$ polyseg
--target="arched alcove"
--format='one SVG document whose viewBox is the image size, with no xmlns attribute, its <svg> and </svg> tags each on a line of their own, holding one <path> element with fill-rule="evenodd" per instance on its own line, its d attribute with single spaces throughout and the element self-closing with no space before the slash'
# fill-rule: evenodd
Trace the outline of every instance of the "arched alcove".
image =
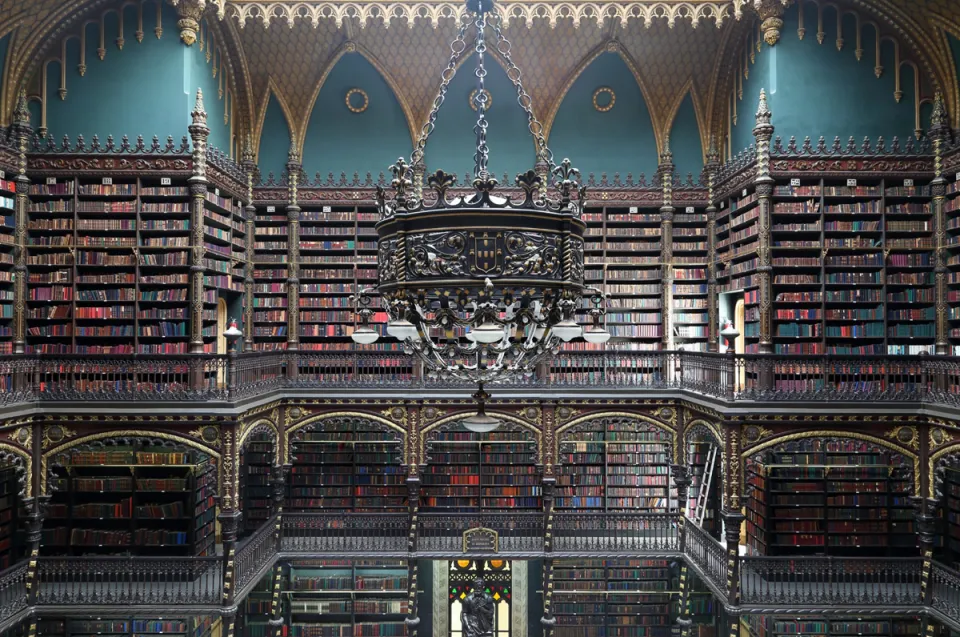
<svg viewBox="0 0 960 637">
<path fill-rule="evenodd" d="M 688 173 L 693 173 L 694 179 L 698 177 L 703 167 L 703 154 L 699 124 L 693 102 L 692 95 L 687 93 L 680 105 L 674 118 L 670 134 L 670 145 L 673 155 L 675 170 L 684 179 Z"/>
<path fill-rule="evenodd" d="M 304 171 L 311 176 L 318 172 L 322 175 L 359 172 L 362 178 L 368 171 L 375 176 L 381 172 L 387 172 L 389 166 L 400 156 L 409 156 L 412 145 L 407 120 L 400 103 L 386 80 L 364 56 L 358 53 L 347 53 L 341 57 L 324 81 L 312 110 L 303 144 L 302 157 Z"/>
<path fill-rule="evenodd" d="M 629 68 L 618 54 L 604 53 L 591 63 L 576 80 L 566 94 L 551 127 L 549 143 L 556 158 L 570 157 L 584 175 L 607 173 L 611 178 L 616 171 L 625 176 L 629 171 L 635 175 L 642 172 L 649 178 L 658 167 L 658 151 L 650 113 L 642 92 Z M 613 90 L 616 99 L 611 109 L 603 111 L 610 103 L 606 92 L 597 96 L 599 109 L 594 106 L 594 94 L 601 86 Z"/>
<path fill-rule="evenodd" d="M 487 107 L 489 161 L 488 168 L 500 179 L 506 172 L 511 183 L 517 173 L 533 169 L 535 161 L 535 149 L 533 140 L 529 132 L 526 115 L 517 103 L 516 90 L 501 66 L 489 54 L 484 61 L 487 72 L 485 87 L 491 97 Z M 467 172 L 474 173 L 474 156 L 476 149 L 476 136 L 474 130 L 478 114 L 470 105 L 469 97 L 478 84 L 475 74 L 476 57 L 470 57 L 459 68 L 449 88 L 434 131 L 431 135 L 426 150 L 427 171 L 443 170 L 461 177 Z"/>
<path fill-rule="evenodd" d="M 258 165 L 263 179 L 266 180 L 268 175 L 272 172 L 277 180 L 285 169 L 291 140 L 291 128 L 281 105 L 275 95 L 271 91 L 261 130 L 258 158 Z"/>
</svg>

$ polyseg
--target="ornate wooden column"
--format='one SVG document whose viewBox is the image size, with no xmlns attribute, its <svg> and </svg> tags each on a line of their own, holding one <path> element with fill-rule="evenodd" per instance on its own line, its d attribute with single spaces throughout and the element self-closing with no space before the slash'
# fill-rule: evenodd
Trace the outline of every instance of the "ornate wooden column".
<svg viewBox="0 0 960 637">
<path fill-rule="evenodd" d="M 742 514 L 741 492 L 742 488 L 740 456 L 739 424 L 729 422 L 724 424 L 724 433 L 728 464 L 721 475 L 724 480 L 727 497 L 721 516 L 723 521 L 727 555 L 727 605 L 736 607 L 739 602 L 739 571 L 740 567 L 739 546 L 740 530 L 746 515 Z M 734 616 L 730 621 L 736 624 L 736 632 L 739 633 L 739 620 Z M 731 626 L 731 637 L 736 636 Z"/>
<path fill-rule="evenodd" d="M 690 618 L 690 610 L 689 606 L 690 598 L 690 585 L 688 582 L 688 568 L 683 561 L 680 567 L 678 604 L 679 612 L 675 622 L 679 629 L 680 637 L 688 637 L 693 622 Z"/>
<path fill-rule="evenodd" d="M 287 345 L 287 351 L 299 351 L 300 329 L 299 301 L 300 295 L 299 279 L 300 263 L 300 250 L 299 227 L 301 210 L 298 204 L 298 184 L 302 166 L 299 152 L 294 142 L 291 142 L 287 165 L 288 196 L 287 215 L 288 220 L 287 271 L 288 326 Z M 296 365 L 288 365 L 288 376 L 296 376 Z"/>
<path fill-rule="evenodd" d="M 680 515 L 678 523 L 678 543 L 679 551 L 683 554 L 685 546 L 686 526 L 687 522 L 686 515 L 686 509 L 689 492 L 689 488 L 692 481 L 689 472 L 689 467 L 685 464 L 672 464 L 670 467 L 674 483 L 677 489 L 678 499 L 678 507 Z"/>
<path fill-rule="evenodd" d="M 770 244 L 770 227 L 773 187 L 774 181 L 770 174 L 770 144 L 774 130 L 771 121 L 772 114 L 768 108 L 765 91 L 761 89 L 759 104 L 756 116 L 756 123 L 753 132 L 757 142 L 757 175 L 754 182 L 759 205 L 758 268 L 760 309 L 759 330 L 760 334 L 759 354 L 773 353 L 772 330 L 772 295 L 771 276 L 772 268 Z"/>
<path fill-rule="evenodd" d="M 39 588 L 38 560 L 42 534 L 42 528 L 50 498 L 48 494 L 41 494 L 41 487 L 43 467 L 41 461 L 44 441 L 43 426 L 39 421 L 33 423 L 31 443 L 32 449 L 32 460 L 31 489 L 26 492 L 23 504 L 25 513 L 25 551 L 28 561 L 28 569 L 25 580 L 27 595 L 27 604 L 31 606 L 36 605 Z"/>
<path fill-rule="evenodd" d="M 207 124 L 207 114 L 204 107 L 202 91 L 198 89 L 194 111 L 191 113 L 192 122 L 188 129 L 193 144 L 192 159 L 192 175 L 188 180 L 191 199 L 191 235 L 190 334 L 189 353 L 202 353 L 204 348 L 203 333 L 204 283 L 204 206 L 207 193 L 206 164 L 207 141 L 210 130 Z"/>
<path fill-rule="evenodd" d="M 712 134 L 705 167 L 705 176 L 708 194 L 708 205 L 706 209 L 707 219 L 707 237 L 708 303 L 708 352 L 715 353 L 719 351 L 718 287 L 716 257 L 716 232 L 717 210 L 714 199 L 714 183 L 720 159 L 716 144 L 716 138 Z"/>
<path fill-rule="evenodd" d="M 223 425 L 222 430 L 223 451 L 222 456 L 222 492 L 219 497 L 220 509 L 217 517 L 221 527 L 221 541 L 223 549 L 223 580 L 222 607 L 232 607 L 235 602 L 235 554 L 241 516 L 239 509 L 239 481 L 240 451 L 237 443 L 239 431 L 238 423 L 234 421 Z M 232 619 L 224 616 L 224 625 Z"/>
<path fill-rule="evenodd" d="M 660 154 L 658 171 L 663 193 L 663 201 L 660 209 L 661 217 L 661 265 L 662 273 L 661 277 L 662 285 L 661 311 L 662 317 L 662 349 L 673 349 L 671 345 L 673 341 L 672 334 L 673 262 L 673 228 L 675 208 L 673 206 L 673 185 L 674 171 L 673 156 L 670 149 L 669 136 L 665 139 L 663 152 Z"/>
<path fill-rule="evenodd" d="M 278 562 L 273 568 L 271 574 L 271 616 L 268 622 L 268 637 L 283 637 L 284 633 L 281 592 L 282 590 L 282 567 Z"/>
<path fill-rule="evenodd" d="M 271 475 L 270 477 L 272 506 L 273 512 L 276 516 L 274 532 L 276 543 L 276 549 L 279 553 L 282 543 L 282 520 L 286 489 L 286 481 L 292 468 L 292 464 L 278 464 L 271 466 Z"/>
<path fill-rule="evenodd" d="M 250 135 L 247 136 L 242 157 L 242 163 L 247 179 L 247 199 L 244 214 L 246 238 L 245 251 L 245 258 L 246 264 L 244 282 L 243 327 L 244 334 L 243 347 L 244 352 L 254 351 L 254 299 L 255 223 L 256 209 L 253 203 L 253 184 L 256 167 Z"/>
<path fill-rule="evenodd" d="M 543 494 L 544 530 L 543 543 L 544 557 L 542 569 L 543 613 L 541 623 L 544 637 L 550 637 L 557 621 L 552 612 L 553 580 L 554 561 L 552 554 L 554 550 L 553 536 L 554 509 L 556 484 L 554 451 L 555 447 L 556 417 L 557 407 L 555 403 L 541 405 L 542 423 L 542 435 L 541 440 L 543 460 L 542 479 Z"/>
<path fill-rule="evenodd" d="M 29 275 L 27 264 L 27 243 L 29 178 L 27 176 L 27 161 L 26 157 L 28 141 L 31 135 L 30 116 L 25 91 L 21 90 L 15 110 L 11 133 L 17 144 L 18 158 L 17 173 L 14 178 L 16 185 L 15 215 L 14 258 L 13 280 L 14 285 L 13 330 L 13 354 L 24 354 L 26 347 L 27 309 L 27 290 Z"/>
<path fill-rule="evenodd" d="M 931 122 L 930 136 L 933 141 L 934 151 L 934 167 L 935 179 L 930 183 L 934 220 L 935 248 L 934 252 L 935 292 L 935 355 L 946 355 L 950 354 L 949 333 L 949 295 L 947 287 L 948 276 L 946 247 L 947 241 L 945 209 L 947 181 L 943 174 L 943 148 L 949 134 L 949 120 L 944 106 L 942 94 L 938 92 L 935 98 Z"/>
</svg>

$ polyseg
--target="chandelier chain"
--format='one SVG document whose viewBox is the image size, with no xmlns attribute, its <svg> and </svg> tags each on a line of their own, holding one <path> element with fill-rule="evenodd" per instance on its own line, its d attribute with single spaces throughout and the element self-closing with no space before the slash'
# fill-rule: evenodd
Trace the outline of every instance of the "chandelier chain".
<svg viewBox="0 0 960 637">
<path fill-rule="evenodd" d="M 537 143 L 537 158 L 548 165 L 548 175 L 552 174 L 556 166 L 553 154 L 547 144 L 543 131 L 543 126 L 534 113 L 532 107 L 532 99 L 526 91 L 522 83 L 520 69 L 513 61 L 511 55 L 511 45 L 503 33 L 503 17 L 499 10 L 495 9 L 492 13 L 491 24 L 497 38 L 497 51 L 507 64 L 507 74 L 517 91 L 517 102 L 527 115 L 529 131 Z"/>
<path fill-rule="evenodd" d="M 484 11 L 478 11 L 475 20 L 477 31 L 475 50 L 477 55 L 477 67 L 475 72 L 477 79 L 477 92 L 475 98 L 478 116 L 475 128 L 476 139 L 475 168 L 475 176 L 484 179 L 487 175 L 489 152 L 487 141 L 487 131 L 488 123 L 485 115 L 487 103 L 487 93 L 485 87 L 485 78 L 487 73 L 484 58 L 486 50 L 485 34 L 486 20 Z"/>
<path fill-rule="evenodd" d="M 461 15 L 461 21 L 456 37 L 451 43 L 451 56 L 448 63 L 441 76 L 442 80 L 426 122 L 422 128 L 416 145 L 411 155 L 411 165 L 416 165 L 423 160 L 425 148 L 428 138 L 435 128 L 436 122 L 440 108 L 444 102 L 448 88 L 456 73 L 459 60 L 466 48 L 465 38 L 467 30 L 471 23 L 468 12 Z"/>
</svg>

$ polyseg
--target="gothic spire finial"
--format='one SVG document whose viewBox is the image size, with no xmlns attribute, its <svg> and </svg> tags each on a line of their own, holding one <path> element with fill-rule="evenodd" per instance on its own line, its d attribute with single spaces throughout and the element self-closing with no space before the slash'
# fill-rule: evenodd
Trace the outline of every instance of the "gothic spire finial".
<svg viewBox="0 0 960 637">
<path fill-rule="evenodd" d="M 757 126 L 770 126 L 772 114 L 768 106 L 765 89 L 761 89 L 759 99 L 758 109 L 756 113 L 756 120 Z"/>
<path fill-rule="evenodd" d="M 719 163 L 719 152 L 718 150 L 716 134 L 711 134 L 707 154 L 707 163 Z"/>
<path fill-rule="evenodd" d="M 668 133 L 664 138 L 663 149 L 660 155 L 660 163 L 663 164 L 672 163 L 673 159 L 673 155 L 670 146 L 670 137 Z"/>
<path fill-rule="evenodd" d="M 942 93 L 938 90 L 935 95 L 931 117 L 931 129 L 937 129 L 944 128 L 947 124 L 947 116 Z"/>
<path fill-rule="evenodd" d="M 295 139 L 291 138 L 291 141 L 288 153 L 288 163 L 299 164 L 301 159 L 300 153 Z"/>
<path fill-rule="evenodd" d="M 194 109 L 191 114 L 193 123 L 195 125 L 206 125 L 207 119 L 207 113 L 204 106 L 202 89 L 198 89 L 196 96 L 196 100 Z"/>
<path fill-rule="evenodd" d="M 21 87 L 18 96 L 14 113 L 14 123 L 30 126 L 30 114 L 28 104 L 26 91 L 24 87 Z"/>
</svg>

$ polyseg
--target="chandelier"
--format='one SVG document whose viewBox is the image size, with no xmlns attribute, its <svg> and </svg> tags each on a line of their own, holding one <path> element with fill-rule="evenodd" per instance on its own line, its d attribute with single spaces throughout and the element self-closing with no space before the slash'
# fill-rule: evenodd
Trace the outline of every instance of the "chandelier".
<svg viewBox="0 0 960 637">
<path fill-rule="evenodd" d="M 584 287 L 584 222 L 582 216 L 585 194 L 578 171 L 566 158 L 557 166 L 547 145 L 503 32 L 503 17 L 494 9 L 492 0 L 468 0 L 435 101 L 408 163 L 401 157 L 392 168 L 391 194 L 377 188 L 378 286 L 361 291 L 354 299 L 359 323 L 351 336 L 356 343 L 372 344 L 380 337 L 372 325 L 371 293 L 377 292 L 389 320 L 386 333 L 402 342 L 404 352 L 421 360 L 427 377 L 478 384 L 479 413 L 463 423 L 475 431 L 490 431 L 498 422 L 484 414 L 485 384 L 522 379 L 559 352 L 561 344 L 581 337 L 589 343 L 605 343 L 611 336 L 604 326 L 605 298 L 599 289 Z M 471 24 L 476 28 L 476 90 L 471 96 L 477 111 L 473 190 L 464 195 L 452 193 L 455 177 L 438 169 L 427 176 L 427 190 L 422 184 L 424 150 L 461 57 L 467 49 L 465 37 Z M 510 195 L 497 194 L 498 181 L 488 169 L 487 112 L 490 96 L 484 87 L 487 21 L 496 35 L 496 50 L 504 61 L 536 144 L 536 169 L 516 175 L 516 191 Z M 590 297 L 592 322 L 585 329 L 575 321 L 585 297 Z M 556 192 L 547 194 L 550 182 Z"/>
</svg>

